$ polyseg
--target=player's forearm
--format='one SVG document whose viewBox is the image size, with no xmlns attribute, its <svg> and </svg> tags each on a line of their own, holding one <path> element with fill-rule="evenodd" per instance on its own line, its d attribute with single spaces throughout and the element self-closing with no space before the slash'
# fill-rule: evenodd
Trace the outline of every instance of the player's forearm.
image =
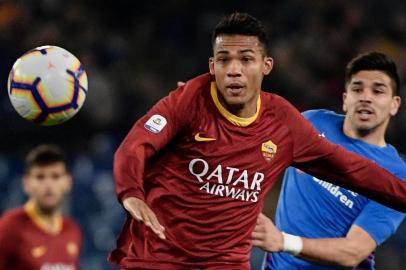
<svg viewBox="0 0 406 270">
<path fill-rule="evenodd" d="M 357 245 L 352 243 L 345 238 L 326 238 L 318 239 L 302 238 L 303 242 L 303 248 L 301 252 L 298 256 L 303 259 L 323 264 L 336 265 L 347 267 L 354 267 L 358 265 L 368 254 L 364 255 L 362 251 L 357 248 Z"/>
<path fill-rule="evenodd" d="M 268 252 L 285 252 L 298 257 L 302 259 L 322 264 L 349 267 L 353 267 L 359 264 L 361 260 L 368 256 L 368 254 L 373 250 L 370 248 L 365 248 L 361 241 L 353 241 L 348 238 L 327 238 L 313 239 L 301 237 L 279 231 L 274 225 L 270 219 L 261 217 L 258 218 L 256 227 L 252 235 L 253 239 L 253 244 Z"/>
<path fill-rule="evenodd" d="M 130 155 L 126 153 L 125 146 L 121 146 L 116 153 L 114 159 L 114 177 L 116 189 L 116 193 L 120 202 L 129 197 L 136 197 L 142 199 L 144 198 L 144 194 L 142 178 L 144 160 L 140 160 L 136 155 Z"/>
</svg>

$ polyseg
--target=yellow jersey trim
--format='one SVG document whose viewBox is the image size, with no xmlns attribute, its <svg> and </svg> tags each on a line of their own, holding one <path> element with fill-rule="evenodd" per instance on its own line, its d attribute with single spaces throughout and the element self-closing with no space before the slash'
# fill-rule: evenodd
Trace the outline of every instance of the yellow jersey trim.
<svg viewBox="0 0 406 270">
<path fill-rule="evenodd" d="M 34 224 L 40 229 L 46 233 L 53 235 L 57 235 L 58 234 L 62 231 L 63 223 L 63 219 L 61 215 L 58 216 L 57 219 L 56 225 L 54 229 L 49 229 L 49 228 L 45 223 L 36 210 L 34 205 L 33 202 L 28 201 L 24 206 L 24 209 L 27 214 Z"/>
<path fill-rule="evenodd" d="M 246 118 L 239 117 L 233 114 L 226 109 L 220 102 L 218 98 L 216 83 L 215 82 L 211 82 L 211 95 L 216 107 L 219 111 L 228 121 L 237 126 L 245 127 L 249 125 L 254 122 L 257 118 L 258 117 L 261 105 L 261 100 L 260 96 L 258 96 L 256 113 L 252 117 Z"/>
</svg>

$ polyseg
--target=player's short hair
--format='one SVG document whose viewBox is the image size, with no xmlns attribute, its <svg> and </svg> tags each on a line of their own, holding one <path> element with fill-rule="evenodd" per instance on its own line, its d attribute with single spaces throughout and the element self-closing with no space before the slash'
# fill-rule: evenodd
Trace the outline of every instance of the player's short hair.
<svg viewBox="0 0 406 270">
<path fill-rule="evenodd" d="M 30 169 L 35 166 L 45 166 L 60 162 L 66 164 L 65 156 L 61 149 L 54 145 L 44 144 L 36 147 L 31 150 L 27 155 L 25 159 L 25 169 L 28 173 Z"/>
<path fill-rule="evenodd" d="M 391 58 L 386 55 L 382 53 L 373 51 L 361 54 L 352 59 L 347 65 L 345 73 L 345 84 L 347 85 L 350 81 L 352 76 L 360 71 L 369 71 L 373 70 L 382 71 L 390 77 L 393 82 L 393 96 L 399 95 L 400 82 L 396 64 Z"/>
<path fill-rule="evenodd" d="M 220 35 L 235 35 L 254 36 L 258 38 L 264 49 L 264 52 L 267 56 L 269 53 L 269 37 L 265 27 L 259 20 L 252 16 L 246 13 L 235 12 L 231 14 L 223 17 L 213 30 L 212 35 L 212 47 L 214 48 L 216 38 Z"/>
</svg>

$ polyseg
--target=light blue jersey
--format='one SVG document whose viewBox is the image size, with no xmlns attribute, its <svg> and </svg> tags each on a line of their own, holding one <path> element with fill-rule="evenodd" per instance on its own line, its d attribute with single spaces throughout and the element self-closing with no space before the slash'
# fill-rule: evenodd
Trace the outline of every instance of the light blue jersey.
<svg viewBox="0 0 406 270">
<path fill-rule="evenodd" d="M 276 214 L 276 226 L 284 232 L 309 238 L 331 238 L 344 237 L 352 225 L 355 224 L 367 231 L 375 241 L 378 246 L 394 233 L 404 218 L 404 214 L 388 208 L 354 192 L 329 183 L 329 179 L 317 179 L 290 166 L 285 173 Z M 406 166 L 393 146 L 380 147 L 355 139 L 347 137 L 342 131 L 344 116 L 325 110 L 313 110 L 302 113 L 323 136 L 330 141 L 340 145 L 375 162 L 401 179 L 406 179 Z M 279 270 L 310 269 L 314 270 L 337 269 L 344 269 L 312 263 L 295 257 L 287 253 L 280 253 L 268 253 L 265 264 L 265 269 Z M 374 257 L 372 253 L 367 259 L 363 261 L 357 269 L 374 269 Z"/>
</svg>

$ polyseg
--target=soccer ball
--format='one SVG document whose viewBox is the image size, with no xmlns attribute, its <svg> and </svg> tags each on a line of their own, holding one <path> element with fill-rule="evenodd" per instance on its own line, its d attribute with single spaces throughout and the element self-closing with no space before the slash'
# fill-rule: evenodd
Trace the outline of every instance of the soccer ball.
<svg viewBox="0 0 406 270">
<path fill-rule="evenodd" d="M 76 114 L 82 106 L 86 97 L 88 85 L 86 73 L 81 63 L 73 54 L 62 48 L 55 46 L 41 46 L 27 52 L 18 59 L 14 64 L 10 72 L 8 80 L 8 91 L 9 97 L 14 108 L 23 118 L 36 123 L 47 126 L 56 125 L 65 122 Z"/>
</svg>

